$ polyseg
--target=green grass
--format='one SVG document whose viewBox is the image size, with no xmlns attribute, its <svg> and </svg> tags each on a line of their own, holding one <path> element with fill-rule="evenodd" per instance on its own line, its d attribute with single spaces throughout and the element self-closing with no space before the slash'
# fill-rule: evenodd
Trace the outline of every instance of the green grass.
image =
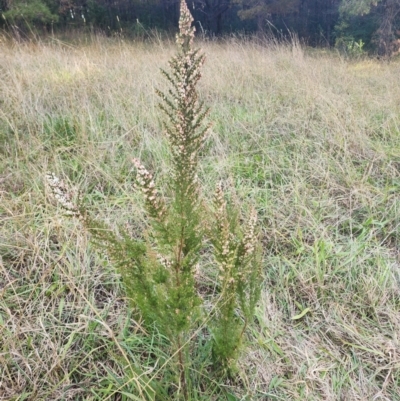
<svg viewBox="0 0 400 401">
<path fill-rule="evenodd" d="M 334 54 L 311 52 L 298 46 L 280 46 L 234 41 L 201 44 L 208 57 L 199 93 L 211 110 L 210 120 L 214 122 L 199 172 L 208 196 L 218 179 L 235 188 L 238 198 L 255 202 L 262 227 L 262 239 L 265 252 L 265 286 L 254 324 L 248 330 L 247 347 L 240 358 L 238 379 L 234 382 L 214 377 L 209 365 L 210 349 L 201 346 L 191 368 L 192 400 L 400 400 L 400 116 L 400 82 L 398 62 L 344 61 Z M 44 183 L 45 171 L 53 171 L 81 191 L 94 214 L 113 225 L 124 224 L 136 235 L 146 227 L 140 198 L 133 187 L 132 157 L 140 157 L 161 183 L 168 176 L 170 159 L 161 127 L 155 88 L 165 89 L 159 67 L 165 67 L 174 49 L 170 44 L 133 44 L 103 40 L 84 46 L 39 44 L 1 45 L 3 79 L 0 83 L 0 400 L 132 400 L 171 399 L 176 390 L 172 385 L 176 370 L 164 338 L 145 334 L 139 317 L 129 312 L 119 277 L 105 259 L 92 249 L 79 223 L 66 219 L 51 199 Z"/>
</svg>

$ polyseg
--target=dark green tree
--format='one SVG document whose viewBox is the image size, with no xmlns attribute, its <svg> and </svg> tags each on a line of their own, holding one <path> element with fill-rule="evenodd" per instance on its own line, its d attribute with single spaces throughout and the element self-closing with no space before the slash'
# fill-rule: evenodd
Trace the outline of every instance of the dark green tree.
<svg viewBox="0 0 400 401">
<path fill-rule="evenodd" d="M 306 39 L 308 44 L 315 46 L 329 46 L 334 45 L 335 37 L 335 27 L 337 24 L 339 16 L 339 7 L 342 0 L 302 0 L 299 9 L 299 13 L 291 16 L 291 18 L 285 18 L 285 22 L 292 32 L 296 32 L 299 37 Z"/>
<path fill-rule="evenodd" d="M 241 8 L 238 13 L 240 18 L 243 20 L 251 19 L 256 21 L 258 30 L 263 30 L 266 20 L 277 15 L 286 15 L 298 12 L 300 4 L 300 0 L 235 0 L 236 4 L 240 5 Z"/>
<path fill-rule="evenodd" d="M 39 26 L 41 27 L 58 22 L 59 18 L 58 14 L 53 11 L 51 5 L 55 4 L 45 0 L 32 0 L 28 1 L 20 0 L 15 0 L 13 1 L 6 2 L 5 7 L 6 10 L 3 15 L 5 19 L 11 26 L 26 30 L 27 29 L 31 29 L 35 26 Z"/>
<path fill-rule="evenodd" d="M 195 0 L 192 4 L 193 6 L 193 10 L 199 18 L 199 20 L 203 29 L 211 33 L 216 35 L 220 35 L 222 31 L 222 21 L 223 17 L 226 13 L 233 5 L 233 0 Z"/>
<path fill-rule="evenodd" d="M 396 32 L 400 25 L 400 0 L 343 0 L 340 8 L 341 20 L 337 30 L 342 37 L 346 35 L 349 37 L 361 34 L 359 30 L 360 25 L 370 29 L 363 29 L 364 37 L 366 42 L 374 46 L 377 52 L 381 56 L 390 56 L 393 52 L 397 50 L 397 37 Z"/>
</svg>

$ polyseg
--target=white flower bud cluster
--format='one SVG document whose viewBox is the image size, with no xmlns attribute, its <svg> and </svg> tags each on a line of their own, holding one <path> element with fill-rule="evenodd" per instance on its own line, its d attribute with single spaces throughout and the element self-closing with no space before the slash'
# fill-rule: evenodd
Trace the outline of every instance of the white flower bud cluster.
<svg viewBox="0 0 400 401">
<path fill-rule="evenodd" d="M 256 209 L 252 209 L 250 217 L 247 226 L 243 241 L 245 252 L 245 257 L 249 256 L 254 252 L 257 239 L 255 232 L 255 228 L 257 223 L 257 214 L 255 210 Z"/>
<path fill-rule="evenodd" d="M 221 183 L 218 183 L 216 187 L 215 193 L 214 196 L 214 202 L 217 208 L 216 213 L 216 221 L 218 225 L 218 227 L 221 232 L 224 230 L 224 226 L 226 225 L 226 202 L 224 198 L 224 194 Z"/>
<path fill-rule="evenodd" d="M 64 182 L 57 177 L 54 173 L 51 172 L 46 174 L 46 179 L 49 186 L 56 201 L 61 205 L 63 209 L 65 209 L 68 215 L 71 215 L 76 217 L 80 217 L 79 211 L 77 207 L 71 200 L 72 196 L 71 197 L 71 192 Z"/>
<path fill-rule="evenodd" d="M 137 170 L 137 182 L 141 189 L 145 197 L 146 202 L 148 205 L 151 216 L 159 221 L 163 220 L 166 214 L 166 208 L 164 202 L 160 198 L 157 190 L 153 181 L 153 177 L 147 170 L 140 162 L 136 157 L 133 162 Z"/>
<path fill-rule="evenodd" d="M 186 1 L 182 0 L 180 4 L 179 32 L 177 35 L 177 44 L 180 46 L 186 46 L 190 47 L 193 41 L 194 37 L 195 28 L 192 26 L 193 18 L 187 6 Z"/>
</svg>

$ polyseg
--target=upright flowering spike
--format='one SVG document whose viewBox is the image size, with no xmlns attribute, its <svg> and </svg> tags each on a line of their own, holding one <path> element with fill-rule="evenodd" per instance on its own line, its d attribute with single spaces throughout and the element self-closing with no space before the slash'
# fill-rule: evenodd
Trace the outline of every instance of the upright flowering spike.
<svg viewBox="0 0 400 401">
<path fill-rule="evenodd" d="M 169 61 L 171 72 L 161 71 L 173 87 L 167 95 L 159 91 L 156 91 L 162 100 L 160 107 L 167 116 L 167 120 L 163 124 L 173 158 L 173 174 L 175 187 L 180 201 L 184 200 L 193 206 L 198 202 L 198 191 L 197 170 L 199 153 L 204 143 L 209 126 L 203 126 L 203 120 L 208 112 L 198 100 L 196 86 L 201 76 L 200 69 L 204 62 L 205 56 L 192 48 L 195 30 L 192 26 L 193 20 L 185 1 L 181 0 L 180 30 L 176 37 L 179 50 L 178 54 Z"/>
<path fill-rule="evenodd" d="M 182 48 L 184 51 L 190 49 L 192 45 L 194 37 L 195 29 L 192 25 L 193 21 L 193 18 L 187 6 L 186 1 L 182 0 L 180 4 L 180 12 L 179 27 L 179 31 L 177 35 L 177 42 L 178 46 Z"/>
<path fill-rule="evenodd" d="M 258 257 L 259 253 L 256 231 L 257 216 L 254 208 L 251 212 L 245 228 L 240 224 L 238 216 L 227 207 L 222 185 L 218 183 L 214 196 L 214 228 L 210 239 L 214 249 L 214 256 L 219 268 L 218 277 L 221 290 L 219 297 L 220 302 L 215 306 L 216 313 L 212 320 L 211 329 L 214 340 L 213 354 L 226 369 L 235 369 L 235 363 L 245 330 L 249 321 L 253 318 L 254 309 L 260 295 L 261 283 L 260 279 L 261 271 L 261 265 Z M 238 308 L 242 315 L 242 319 L 238 319 L 237 312 Z"/>
<path fill-rule="evenodd" d="M 257 237 L 255 233 L 255 230 L 257 222 L 257 214 L 255 210 L 256 209 L 252 209 L 247 226 L 244 237 L 243 242 L 245 252 L 244 256 L 247 257 L 247 256 L 251 256 L 255 250 L 257 239 Z"/>
</svg>

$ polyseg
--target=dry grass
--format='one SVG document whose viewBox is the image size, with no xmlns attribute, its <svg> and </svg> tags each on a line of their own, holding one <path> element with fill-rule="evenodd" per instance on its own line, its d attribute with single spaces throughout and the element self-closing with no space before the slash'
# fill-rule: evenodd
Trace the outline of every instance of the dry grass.
<svg viewBox="0 0 400 401">
<path fill-rule="evenodd" d="M 201 45 L 208 57 L 199 91 L 211 109 L 214 123 L 201 173 L 205 186 L 213 187 L 216 180 L 222 177 L 236 187 L 239 197 L 253 199 L 260 214 L 266 255 L 265 287 L 256 322 L 249 332 L 249 345 L 241 361 L 241 382 L 233 387 L 239 399 L 282 400 L 400 400 L 400 194 L 400 64 L 369 61 L 347 62 L 333 54 L 309 53 L 297 45 L 280 47 L 233 40 Z M 169 172 L 169 157 L 160 128 L 155 89 L 165 86 L 158 68 L 165 67 L 175 48 L 167 44 L 133 44 L 100 40 L 89 45 L 45 44 L 12 46 L 0 43 L 0 285 L 0 400 L 117 400 L 126 398 L 118 388 L 146 400 L 146 377 L 153 376 L 168 359 L 163 353 L 162 340 L 143 337 L 141 325 L 128 312 L 119 280 L 112 268 L 88 246 L 88 238 L 77 223 L 64 218 L 46 193 L 43 176 L 48 169 L 79 186 L 93 212 L 114 224 L 128 224 L 133 231 L 141 231 L 144 225 L 142 209 L 132 185 L 131 158 L 138 155 L 156 172 L 160 183 Z M 194 399 L 223 399 L 205 392 Z"/>
</svg>

